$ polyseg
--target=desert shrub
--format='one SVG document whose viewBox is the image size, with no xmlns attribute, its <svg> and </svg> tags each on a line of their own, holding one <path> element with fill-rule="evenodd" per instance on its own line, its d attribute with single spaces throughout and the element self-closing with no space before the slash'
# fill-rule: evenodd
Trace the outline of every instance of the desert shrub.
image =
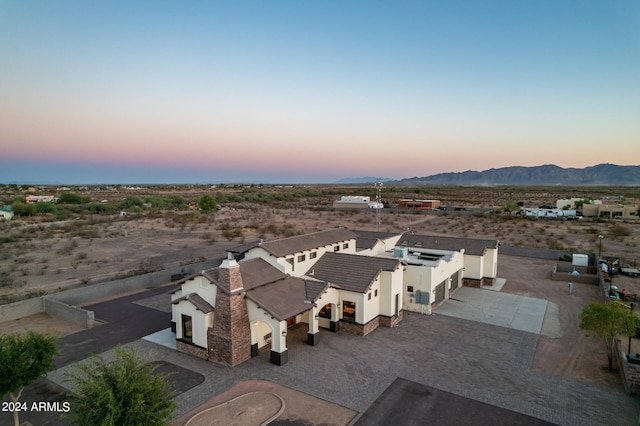
<svg viewBox="0 0 640 426">
<path fill-rule="evenodd" d="M 613 223 L 609 228 L 609 234 L 615 239 L 622 238 L 631 235 L 631 233 L 628 227 L 622 224 L 618 223 Z"/>
<path fill-rule="evenodd" d="M 144 202 L 140 199 L 136 197 L 132 196 L 127 196 L 124 201 L 121 202 L 119 206 L 123 209 L 131 209 L 134 207 L 142 207 Z"/>
</svg>

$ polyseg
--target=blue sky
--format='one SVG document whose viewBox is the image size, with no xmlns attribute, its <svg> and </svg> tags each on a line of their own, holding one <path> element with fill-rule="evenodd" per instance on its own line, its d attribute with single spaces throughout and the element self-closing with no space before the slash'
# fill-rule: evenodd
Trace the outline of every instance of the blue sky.
<svg viewBox="0 0 640 426">
<path fill-rule="evenodd" d="M 519 165 L 557 164 L 563 167 L 583 167 L 601 163 L 640 164 L 640 1 L 492 1 L 408 2 L 374 1 L 164 2 L 0 1 L 0 182 L 27 181 L 71 183 L 260 181 L 265 182 L 331 182 L 343 177 L 374 175 L 396 178 Z"/>
</svg>

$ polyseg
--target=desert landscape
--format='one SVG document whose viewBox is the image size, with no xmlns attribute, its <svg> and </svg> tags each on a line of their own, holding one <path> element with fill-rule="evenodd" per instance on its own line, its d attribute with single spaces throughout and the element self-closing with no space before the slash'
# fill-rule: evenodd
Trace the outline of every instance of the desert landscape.
<svg viewBox="0 0 640 426">
<path fill-rule="evenodd" d="M 44 189 L 6 185 L 0 188 L 0 201 L 7 205 L 18 202 L 30 194 L 49 194 L 79 202 L 71 203 L 42 203 L 26 206 L 34 211 L 0 223 L 0 304 L 76 287 L 203 261 L 220 256 L 226 248 L 261 238 L 267 240 L 338 227 L 389 232 L 411 232 L 462 237 L 496 239 L 504 246 L 529 247 L 581 253 L 596 253 L 601 250 L 603 256 L 614 256 L 635 267 L 640 264 L 640 224 L 591 218 L 577 220 L 533 219 L 505 211 L 506 205 L 518 203 L 526 207 L 554 205 L 557 199 L 576 197 L 598 198 L 613 195 L 620 196 L 629 204 L 637 203 L 635 188 L 577 188 L 385 187 L 381 195 L 382 201 L 387 202 L 403 198 L 436 199 L 441 200 L 442 208 L 436 211 L 412 211 L 393 209 L 336 209 L 331 204 L 342 195 L 376 196 L 373 186 L 323 186 L 231 185 L 214 187 L 210 185 L 131 187 L 99 187 L 64 189 Z M 205 212 L 195 207 L 198 200 L 207 195 L 216 201 L 218 208 Z M 631 278 L 627 287 L 634 292 L 636 283 Z"/>
</svg>

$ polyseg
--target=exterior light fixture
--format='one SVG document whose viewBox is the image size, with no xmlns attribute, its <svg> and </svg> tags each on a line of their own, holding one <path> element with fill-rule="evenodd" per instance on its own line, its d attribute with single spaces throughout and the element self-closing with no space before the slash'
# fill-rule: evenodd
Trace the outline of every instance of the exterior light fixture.
<svg viewBox="0 0 640 426">
<path fill-rule="evenodd" d="M 599 243 L 599 248 L 598 259 L 602 258 L 601 257 L 602 247 L 602 241 L 604 237 L 603 235 L 598 235 Z"/>
<path fill-rule="evenodd" d="M 282 331 L 282 336 L 286 336 L 287 335 L 287 331 L 285 330 L 286 331 Z"/>
</svg>

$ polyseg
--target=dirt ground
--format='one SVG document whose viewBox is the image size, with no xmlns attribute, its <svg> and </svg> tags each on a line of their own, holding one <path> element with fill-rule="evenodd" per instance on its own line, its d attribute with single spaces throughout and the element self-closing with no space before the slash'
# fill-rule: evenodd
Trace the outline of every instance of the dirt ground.
<svg viewBox="0 0 640 426">
<path fill-rule="evenodd" d="M 359 211 L 331 211 L 245 206 L 246 208 L 226 208 L 208 215 L 193 216 L 188 213 L 181 214 L 178 223 L 176 217 L 149 217 L 101 218 L 58 223 L 14 225 L 1 231 L 3 237 L 18 241 L 0 244 L 0 303 L 75 287 L 192 263 L 211 258 L 211 254 L 246 241 L 278 238 L 344 226 L 351 229 L 425 233 L 450 236 L 498 239 L 502 244 L 527 247 L 551 248 L 582 253 L 597 253 L 599 249 L 598 235 L 604 235 L 601 254 L 620 257 L 632 265 L 640 265 L 640 223 L 624 224 L 593 221 L 571 221 L 515 219 L 501 215 L 454 214 L 445 212 L 434 214 L 401 214 L 394 211 L 382 212 L 377 219 L 374 209 Z M 613 237 L 611 230 L 614 225 L 622 227 L 629 235 Z"/>
<path fill-rule="evenodd" d="M 551 337 L 545 335 L 545 323 L 538 342 L 533 364 L 533 370 L 613 387 L 621 386 L 619 372 L 609 373 L 605 344 L 596 337 L 587 337 L 584 331 L 579 328 L 580 313 L 589 301 L 601 300 L 599 287 L 594 285 L 575 283 L 570 296 L 567 282 L 551 280 L 551 272 L 555 261 L 501 255 L 498 262 L 498 277 L 507 277 L 507 282 L 500 291 L 548 300 L 547 316 L 557 314 L 560 321 L 560 332 L 554 331 Z"/>
<path fill-rule="evenodd" d="M 300 198 L 293 202 L 274 204 L 226 203 L 221 210 L 209 213 L 165 211 L 136 211 L 125 215 L 85 215 L 61 222 L 43 222 L 37 218 L 16 218 L 9 224 L 0 224 L 0 303 L 75 287 L 205 260 L 229 247 L 259 238 L 272 239 L 344 226 L 350 229 L 424 233 L 449 236 L 497 239 L 504 245 L 545 248 L 615 256 L 637 267 L 640 263 L 640 223 L 593 220 L 534 220 L 503 214 L 469 210 L 503 205 L 510 200 L 523 200 L 526 206 L 555 203 L 558 198 L 597 195 L 565 190 L 542 190 L 522 188 L 434 188 L 411 194 L 385 193 L 385 197 L 411 196 L 415 198 L 438 198 L 447 206 L 463 206 L 466 210 L 458 212 L 453 211 L 401 213 L 393 209 L 335 210 L 327 209 L 343 188 L 334 188 L 327 197 Z M 548 299 L 560 317 L 562 338 L 541 337 L 534 364 L 535 369 L 555 374 L 608 383 L 614 379 L 602 369 L 606 362 L 602 345 L 597 340 L 588 338 L 577 328 L 577 318 L 586 301 L 598 299 L 596 288 L 576 283 L 573 297 L 568 297 L 564 284 L 549 280 L 552 262 L 526 258 L 512 258 L 502 255 L 499 260 L 499 274 L 510 277 L 503 291 Z M 614 284 L 640 296 L 640 278 L 615 276 Z M 51 327 L 51 332 L 66 334 L 73 331 L 70 324 L 56 326 L 44 316 L 33 319 L 39 327 Z M 1 325 L 0 331 L 25 329 L 24 319 L 8 325 Z M 181 195 L 194 199 L 205 190 L 201 189 Z M 94 199 L 113 197 L 113 192 L 93 194 Z M 640 352 L 640 343 L 633 340 L 632 353 Z"/>
</svg>

